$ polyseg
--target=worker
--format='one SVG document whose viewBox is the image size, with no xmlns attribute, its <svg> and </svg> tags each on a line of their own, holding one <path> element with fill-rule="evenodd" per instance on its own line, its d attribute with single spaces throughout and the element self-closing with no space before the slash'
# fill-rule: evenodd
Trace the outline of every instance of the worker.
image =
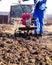
<svg viewBox="0 0 52 65">
<path fill-rule="evenodd" d="M 34 0 L 34 2 L 36 5 L 34 9 L 34 19 L 35 17 L 34 25 L 37 26 L 37 29 L 35 30 L 34 31 L 35 36 L 38 36 L 36 35 L 40 36 L 44 35 L 44 17 L 46 9 L 46 4 L 47 0 Z"/>
</svg>

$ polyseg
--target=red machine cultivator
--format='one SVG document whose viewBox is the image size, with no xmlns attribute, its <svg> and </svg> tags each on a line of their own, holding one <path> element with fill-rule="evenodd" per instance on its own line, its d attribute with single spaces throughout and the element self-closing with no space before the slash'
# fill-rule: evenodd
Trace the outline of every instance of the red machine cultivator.
<svg viewBox="0 0 52 65">
<path fill-rule="evenodd" d="M 18 27 L 18 31 L 19 31 L 19 33 L 22 33 L 23 30 L 23 33 L 27 34 L 27 35 L 29 35 L 29 33 L 32 33 L 32 32 L 34 29 L 37 29 L 37 27 L 36 26 L 34 26 L 34 18 L 33 19 L 30 13 L 24 13 L 22 14 L 22 19 L 18 22 L 18 20 L 16 22 L 18 22 L 19 22 L 14 24 L 14 30 L 16 31 Z M 18 23 L 19 23 L 19 24 Z M 30 31 L 30 32 L 29 32 Z"/>
</svg>

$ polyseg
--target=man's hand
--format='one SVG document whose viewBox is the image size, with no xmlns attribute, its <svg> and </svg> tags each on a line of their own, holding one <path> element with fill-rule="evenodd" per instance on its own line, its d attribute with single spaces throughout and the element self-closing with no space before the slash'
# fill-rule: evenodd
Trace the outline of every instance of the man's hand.
<svg viewBox="0 0 52 65">
<path fill-rule="evenodd" d="M 36 0 L 36 4 L 37 3 L 41 0 Z"/>
</svg>

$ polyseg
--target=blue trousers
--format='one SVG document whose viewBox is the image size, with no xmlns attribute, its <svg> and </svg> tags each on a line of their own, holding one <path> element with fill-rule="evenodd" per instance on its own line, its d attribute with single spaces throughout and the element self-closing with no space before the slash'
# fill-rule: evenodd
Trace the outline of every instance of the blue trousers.
<svg viewBox="0 0 52 65">
<path fill-rule="evenodd" d="M 35 9 L 34 10 L 34 19 L 35 17 L 34 25 L 38 27 L 36 28 L 38 29 L 34 30 L 35 35 L 36 34 L 42 34 L 43 36 L 44 32 L 44 18 L 45 10 Z"/>
</svg>

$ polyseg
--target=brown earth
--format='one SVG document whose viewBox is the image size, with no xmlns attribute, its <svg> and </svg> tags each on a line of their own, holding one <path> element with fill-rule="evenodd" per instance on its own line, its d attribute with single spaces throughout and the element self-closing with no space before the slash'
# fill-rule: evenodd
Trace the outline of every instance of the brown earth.
<svg viewBox="0 0 52 65">
<path fill-rule="evenodd" d="M 2 33 L 6 30 L 10 30 L 8 29 L 14 26 L 9 25 L 5 25 L 1 26 L 0 24 L 0 65 L 52 65 L 52 28 L 51 30 L 52 26 L 52 25 L 45 25 L 45 35 L 42 37 L 37 38 L 32 35 L 31 34 L 29 39 L 27 35 L 27 37 L 24 37 L 24 35 L 20 36 L 18 36 L 15 38 L 11 37 L 13 36 L 9 36 L 5 33 Z"/>
</svg>

